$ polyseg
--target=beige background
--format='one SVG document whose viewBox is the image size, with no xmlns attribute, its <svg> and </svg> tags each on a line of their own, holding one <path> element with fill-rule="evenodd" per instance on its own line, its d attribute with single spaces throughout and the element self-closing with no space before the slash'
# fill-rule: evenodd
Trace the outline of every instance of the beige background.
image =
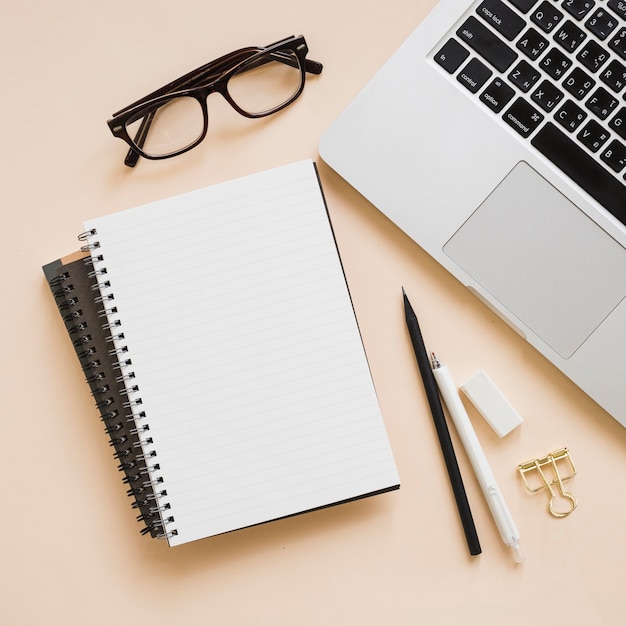
<svg viewBox="0 0 626 626">
<path fill-rule="evenodd" d="M 433 0 L 274 0 L 86 1 L 2 0 L 0 6 L 2 267 L 2 362 L 0 401 L 1 544 L 0 623 L 9 625 L 82 624 L 224 625 L 415 624 L 526 624 L 535 622 L 589 625 L 624 623 L 626 432 L 322 163 L 321 176 L 402 483 L 399 492 L 170 549 L 163 543 L 141 537 L 86 384 L 44 281 L 40 266 L 76 248 L 82 220 L 302 158 L 316 158 L 320 134 L 426 14 Z M 303 33 L 313 58 L 326 64 L 322 75 L 309 81 L 302 99 L 281 114 L 265 121 L 248 122 L 211 97 L 212 126 L 209 139 L 186 156 L 164 162 L 141 162 L 134 171 L 123 166 L 124 145 L 111 137 L 105 123 L 111 113 L 183 73 L 227 51 Z M 526 420 L 520 428 L 500 441 L 473 409 L 469 412 L 523 537 L 526 562 L 517 567 L 500 540 L 463 451 L 456 447 L 483 548 L 482 556 L 469 558 L 404 323 L 400 286 L 410 294 L 429 344 L 447 363 L 458 383 L 484 367 Z M 549 518 L 542 495 L 527 495 L 516 472 L 517 463 L 568 445 L 579 470 L 571 485 L 580 507 L 566 520 Z"/>
</svg>

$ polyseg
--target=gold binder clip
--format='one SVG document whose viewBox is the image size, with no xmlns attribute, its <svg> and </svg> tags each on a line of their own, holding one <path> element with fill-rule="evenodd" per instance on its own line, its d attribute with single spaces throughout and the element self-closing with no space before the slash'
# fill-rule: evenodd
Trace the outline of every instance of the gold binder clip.
<svg viewBox="0 0 626 626">
<path fill-rule="evenodd" d="M 547 488 L 550 498 L 548 505 L 548 510 L 551 515 L 558 518 L 566 517 L 577 507 L 577 500 L 570 492 L 566 491 L 563 483 L 576 475 L 576 469 L 570 454 L 568 448 L 563 448 L 548 454 L 542 458 L 538 458 L 518 465 L 518 469 L 528 491 L 533 494 Z M 565 510 L 559 510 L 557 501 L 568 503 L 569 508 Z M 537 475 L 540 481 L 536 484 L 531 485 L 528 478 L 529 473 L 536 479 Z"/>
</svg>

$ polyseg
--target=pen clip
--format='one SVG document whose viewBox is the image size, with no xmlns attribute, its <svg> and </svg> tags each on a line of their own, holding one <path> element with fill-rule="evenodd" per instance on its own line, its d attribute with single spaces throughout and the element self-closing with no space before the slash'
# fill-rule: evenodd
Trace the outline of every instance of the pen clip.
<svg viewBox="0 0 626 626">
<path fill-rule="evenodd" d="M 518 465 L 518 470 L 525 484 L 527 491 L 533 494 L 546 489 L 550 497 L 548 504 L 548 510 L 551 515 L 558 518 L 567 517 L 577 506 L 577 500 L 573 494 L 565 489 L 564 482 L 574 477 L 577 472 L 568 448 L 562 448 L 547 455 Z M 530 484 L 528 476 L 532 472 L 533 476 L 539 475 L 540 482 L 536 487 Z M 568 508 L 562 509 L 557 503 L 567 503 Z M 552 475 L 549 480 L 545 470 L 550 470 Z"/>
</svg>

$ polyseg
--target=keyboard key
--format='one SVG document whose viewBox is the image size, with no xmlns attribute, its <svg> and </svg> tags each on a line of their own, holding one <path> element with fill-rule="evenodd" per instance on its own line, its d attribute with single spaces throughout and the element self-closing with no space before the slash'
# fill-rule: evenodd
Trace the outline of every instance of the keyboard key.
<svg viewBox="0 0 626 626">
<path fill-rule="evenodd" d="M 560 80 L 571 66 L 573 62 L 560 50 L 556 48 L 551 48 L 541 60 L 539 64 L 542 69 L 549 75 L 556 80 Z"/>
<path fill-rule="evenodd" d="M 586 68 L 593 72 L 597 72 L 608 59 L 610 54 L 605 49 L 592 39 L 590 39 L 582 48 L 576 57 Z"/>
<path fill-rule="evenodd" d="M 521 12 L 525 14 L 536 4 L 537 0 L 509 0 L 510 4 L 514 6 Z"/>
<path fill-rule="evenodd" d="M 537 82 L 541 75 L 542 74 L 526 61 L 522 59 L 508 75 L 508 79 L 515 85 L 524 92 L 528 92 L 533 85 Z"/>
<path fill-rule="evenodd" d="M 617 27 L 618 21 L 615 16 L 611 14 L 602 8 L 598 8 L 587 21 L 585 24 L 589 30 L 602 40 L 606 39 L 611 32 Z"/>
<path fill-rule="evenodd" d="M 533 93 L 531 96 L 531 100 L 538 104 L 541 108 L 548 112 L 552 111 L 558 103 L 563 97 L 564 94 L 551 82 L 544 80 Z"/>
<path fill-rule="evenodd" d="M 615 110 L 618 104 L 618 100 L 612 96 L 609 92 L 602 87 L 599 87 L 586 102 L 586 107 L 591 111 L 596 114 L 599 118 L 603 120 L 607 118 L 613 110 Z"/>
<path fill-rule="evenodd" d="M 616 172 L 620 172 L 626 165 L 626 146 L 617 140 L 613 140 L 600 154 L 600 158 Z"/>
<path fill-rule="evenodd" d="M 595 81 L 580 68 L 574 68 L 567 78 L 563 81 L 563 85 L 567 91 L 579 100 L 585 97 L 593 87 L 595 85 Z"/>
<path fill-rule="evenodd" d="M 621 18 L 626 20 L 626 2 L 623 0 L 609 0 L 608 7 L 614 11 Z"/>
<path fill-rule="evenodd" d="M 514 89 L 505 83 L 501 78 L 497 77 L 490 84 L 480 96 L 480 100 L 488 106 L 492 110 L 497 113 L 499 113 L 513 97 L 515 93 Z"/>
<path fill-rule="evenodd" d="M 554 40 L 567 51 L 571 52 L 575 51 L 586 38 L 586 33 L 577 26 L 572 21 L 568 20 L 563 24 L 555 35 Z"/>
<path fill-rule="evenodd" d="M 484 0 L 477 9 L 477 14 L 498 32 L 504 36 L 507 40 L 511 41 L 521 32 L 525 25 L 525 20 L 507 6 L 500 0 Z"/>
<path fill-rule="evenodd" d="M 576 19 L 580 21 L 582 19 L 590 12 L 595 5 L 595 0 L 564 0 L 562 5 L 565 10 Z"/>
<path fill-rule="evenodd" d="M 626 59 L 626 28 L 621 28 L 618 32 L 613 35 L 609 41 L 608 46 L 613 50 L 623 59 Z"/>
<path fill-rule="evenodd" d="M 536 133 L 531 142 L 544 156 L 558 167 L 600 204 L 626 225 L 626 186 L 613 176 L 590 156 L 587 152 L 552 123 L 548 123 Z"/>
<path fill-rule="evenodd" d="M 516 52 L 510 48 L 491 31 L 474 17 L 470 16 L 458 30 L 457 35 L 492 65 L 501 72 L 506 71 L 518 56 Z"/>
<path fill-rule="evenodd" d="M 615 92 L 618 92 L 622 90 L 626 84 L 626 67 L 617 60 L 612 60 L 601 74 L 600 79 Z"/>
<path fill-rule="evenodd" d="M 479 60 L 473 57 L 457 77 L 457 80 L 467 88 L 472 93 L 477 93 L 478 91 L 485 83 L 489 79 L 493 73 L 490 69 Z"/>
<path fill-rule="evenodd" d="M 613 129 L 622 139 L 626 139 L 626 108 L 621 108 L 613 118 L 609 121 L 609 127 Z"/>
<path fill-rule="evenodd" d="M 587 123 L 577 135 L 577 138 L 588 148 L 593 152 L 597 152 L 604 143 L 609 139 L 610 135 L 608 131 L 597 122 L 594 120 L 589 120 Z"/>
<path fill-rule="evenodd" d="M 504 121 L 525 138 L 529 137 L 543 120 L 544 116 L 535 108 L 523 99 L 519 97 L 509 108 L 503 116 Z"/>
<path fill-rule="evenodd" d="M 549 2 L 545 0 L 533 11 L 530 17 L 531 21 L 540 27 L 546 33 L 551 32 L 563 18 L 563 13 L 558 10 Z"/>
<path fill-rule="evenodd" d="M 587 116 L 587 113 L 582 110 L 576 103 L 571 100 L 567 100 L 555 114 L 554 119 L 569 132 L 573 132 L 577 129 Z"/>
<path fill-rule="evenodd" d="M 521 37 L 516 46 L 521 51 L 532 60 L 537 59 L 545 50 L 548 46 L 548 41 L 537 31 L 533 28 L 529 28 L 523 36 Z"/>
<path fill-rule="evenodd" d="M 449 39 L 444 45 L 438 53 L 434 56 L 434 60 L 450 74 L 454 74 L 458 69 L 469 55 L 469 53 L 460 43 L 453 39 Z"/>
</svg>

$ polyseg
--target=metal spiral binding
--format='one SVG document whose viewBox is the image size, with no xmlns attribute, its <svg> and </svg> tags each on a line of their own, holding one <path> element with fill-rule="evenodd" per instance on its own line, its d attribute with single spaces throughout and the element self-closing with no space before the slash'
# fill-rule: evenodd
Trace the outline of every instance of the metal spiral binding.
<svg viewBox="0 0 626 626">
<path fill-rule="evenodd" d="M 116 451 L 114 455 L 119 462 L 118 469 L 125 474 L 123 482 L 129 486 L 127 494 L 135 499 L 131 507 L 141 510 L 136 519 L 146 524 L 141 533 L 160 538 L 168 538 L 176 535 L 175 520 L 171 513 L 163 478 L 160 474 L 160 465 L 140 392 L 132 366 L 132 360 L 123 331 L 123 325 L 114 296 L 114 287 L 111 283 L 95 228 L 80 234 L 78 239 L 85 244 L 80 248 L 89 254 L 83 264 L 96 304 L 100 327 L 99 332 L 104 334 L 103 345 L 108 345 L 107 364 L 113 359 L 111 375 L 103 378 L 98 371 L 89 375 L 94 396 L 111 443 Z M 80 343 L 80 351 L 85 360 L 95 357 L 90 345 Z M 66 314 L 72 321 L 79 321 L 80 317 L 71 306 Z M 116 390 L 114 407 L 109 392 L 112 385 Z"/>
<path fill-rule="evenodd" d="M 168 530 L 174 522 L 172 516 L 165 517 L 163 505 L 167 500 L 162 478 L 155 473 L 158 462 L 152 443 L 144 453 L 141 440 L 147 441 L 149 428 L 145 411 L 137 400 L 138 389 L 132 369 L 132 362 L 124 346 L 124 334 L 112 320 L 117 320 L 117 308 L 104 265 L 104 255 L 93 251 L 100 246 L 90 238 L 97 234 L 90 230 L 79 237 L 92 251 L 90 255 L 71 261 L 58 261 L 43 267 L 49 285 L 92 394 L 119 469 L 124 475 L 123 482 L 128 485 L 128 496 L 133 498 L 133 507 L 140 510 L 140 518 L 145 524 L 142 534 L 149 534 L 153 537 L 173 536 L 176 532 Z M 136 419 L 140 420 L 142 425 L 137 427 Z M 124 406 L 132 398 L 134 402 Z"/>
</svg>

